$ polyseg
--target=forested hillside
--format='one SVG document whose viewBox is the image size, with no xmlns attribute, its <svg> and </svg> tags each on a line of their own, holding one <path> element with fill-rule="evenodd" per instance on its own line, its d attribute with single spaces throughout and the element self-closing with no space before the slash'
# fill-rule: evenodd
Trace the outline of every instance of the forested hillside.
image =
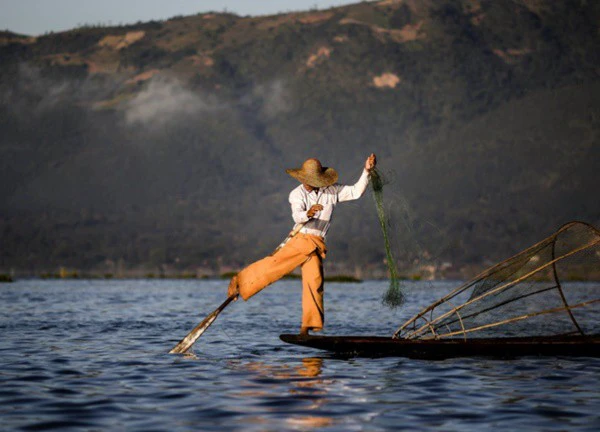
<svg viewBox="0 0 600 432">
<path fill-rule="evenodd" d="M 462 275 L 507 256 L 548 235 L 572 218 L 600 224 L 600 49 L 600 2 L 579 0 L 385 0 L 329 9 L 262 17 L 210 13 L 121 27 L 87 27 L 36 38 L 0 32 L 0 270 L 36 275 L 63 266 L 85 272 L 125 274 L 132 271 L 216 274 L 237 268 L 271 251 L 292 227 L 287 195 L 297 183 L 283 171 L 313 156 L 338 169 L 342 183 L 355 182 L 367 155 L 374 151 L 389 182 L 384 191 L 393 228 L 396 256 L 407 275 L 446 267 L 448 276 Z M 328 271 L 370 276 L 384 272 L 382 239 L 371 197 L 339 207 L 329 239 Z"/>
</svg>

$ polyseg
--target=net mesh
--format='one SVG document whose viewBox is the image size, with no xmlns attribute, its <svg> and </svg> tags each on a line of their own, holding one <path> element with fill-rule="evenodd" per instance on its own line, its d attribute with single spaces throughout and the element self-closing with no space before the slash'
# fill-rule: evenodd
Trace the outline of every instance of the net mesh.
<svg viewBox="0 0 600 432">
<path fill-rule="evenodd" d="M 565 225 L 554 234 L 511 258 L 490 268 L 426 308 L 405 323 L 394 334 L 395 338 L 424 339 L 499 337 L 594 335 L 600 334 L 598 311 L 600 303 L 600 283 L 575 283 L 573 279 L 600 275 L 600 231 L 590 225 L 580 222 L 572 222 Z"/>
<path fill-rule="evenodd" d="M 392 253 L 391 243 L 388 228 L 389 222 L 386 216 L 383 201 L 383 192 L 384 180 L 378 171 L 375 169 L 371 171 L 370 177 L 372 189 L 377 211 L 378 218 L 383 235 L 386 258 L 386 263 L 389 273 L 390 284 L 382 299 L 382 303 L 391 308 L 395 308 L 400 306 L 405 303 L 405 298 L 402 289 L 400 277 L 395 260 Z"/>
</svg>

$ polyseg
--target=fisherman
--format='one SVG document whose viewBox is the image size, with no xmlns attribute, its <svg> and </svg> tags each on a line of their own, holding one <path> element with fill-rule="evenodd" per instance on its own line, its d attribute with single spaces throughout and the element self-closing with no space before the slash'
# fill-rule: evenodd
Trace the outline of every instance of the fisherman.
<svg viewBox="0 0 600 432">
<path fill-rule="evenodd" d="M 353 186 L 337 184 L 338 174 L 333 168 L 323 166 L 318 159 L 312 158 L 305 161 L 300 169 L 287 169 L 286 172 L 301 183 L 289 195 L 293 220 L 296 224 L 295 229 L 301 228 L 297 234 L 290 233 L 291 238 L 271 255 L 248 266 L 231 279 L 228 290 L 228 296 L 238 295 L 246 300 L 300 266 L 302 273 L 302 320 L 300 335 L 308 335 L 309 331 L 321 331 L 324 323 L 324 314 L 323 301 L 324 285 L 322 261 L 326 254 L 325 240 L 336 205 L 340 202 L 355 200 L 361 197 L 367 189 L 370 173 L 376 165 L 376 156 L 372 154 L 365 160 L 364 169 L 358 181 Z"/>
</svg>

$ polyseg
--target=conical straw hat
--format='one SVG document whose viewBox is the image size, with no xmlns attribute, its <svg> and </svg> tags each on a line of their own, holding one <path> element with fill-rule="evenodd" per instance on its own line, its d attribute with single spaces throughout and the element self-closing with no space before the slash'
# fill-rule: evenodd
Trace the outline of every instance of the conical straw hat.
<svg viewBox="0 0 600 432">
<path fill-rule="evenodd" d="M 326 187 L 335 183 L 338 178 L 338 174 L 335 169 L 327 167 L 323 167 L 320 161 L 314 157 L 306 160 L 299 169 L 287 169 L 286 172 L 293 177 L 302 183 L 315 187 Z"/>
</svg>

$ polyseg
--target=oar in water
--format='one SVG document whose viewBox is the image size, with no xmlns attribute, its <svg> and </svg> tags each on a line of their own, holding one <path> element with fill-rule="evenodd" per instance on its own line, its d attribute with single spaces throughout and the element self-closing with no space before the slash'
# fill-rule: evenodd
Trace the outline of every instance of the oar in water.
<svg viewBox="0 0 600 432">
<path fill-rule="evenodd" d="M 201 335 L 206 331 L 219 315 L 238 295 L 231 295 L 214 311 L 209 315 L 186 336 L 172 349 L 168 352 L 171 354 L 181 354 L 186 353 Z"/>
<path fill-rule="evenodd" d="M 214 311 L 209 315 L 179 342 L 174 348 L 169 351 L 170 354 L 182 354 L 187 352 L 201 335 L 205 332 L 216 319 L 221 312 L 234 300 L 237 298 L 237 295 L 231 295 Z M 296 225 L 280 245 L 275 249 L 271 255 L 275 254 L 280 249 L 293 237 L 297 234 L 304 225 L 304 222 Z"/>
</svg>

